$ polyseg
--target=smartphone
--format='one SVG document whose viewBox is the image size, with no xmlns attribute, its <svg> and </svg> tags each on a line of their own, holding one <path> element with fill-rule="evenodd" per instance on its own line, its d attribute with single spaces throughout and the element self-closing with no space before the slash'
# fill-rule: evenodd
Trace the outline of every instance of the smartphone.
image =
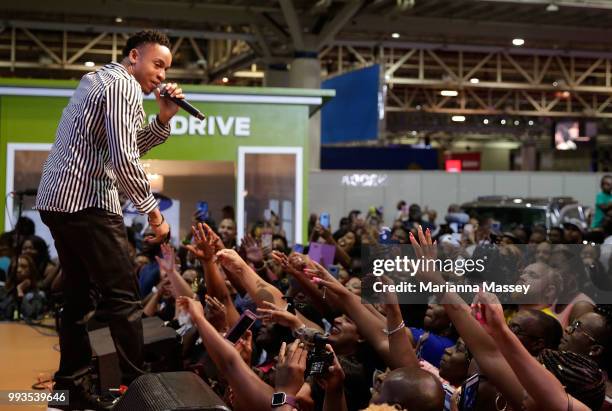
<svg viewBox="0 0 612 411">
<path fill-rule="evenodd" d="M 265 233 L 261 235 L 262 243 L 262 247 L 271 249 L 272 247 L 272 239 L 273 235 L 269 233 Z"/>
<path fill-rule="evenodd" d="M 392 232 L 390 228 L 388 227 L 382 227 L 379 236 L 379 244 L 392 244 L 397 243 L 397 241 L 393 241 L 392 238 Z"/>
<path fill-rule="evenodd" d="M 304 245 L 300 244 L 295 244 L 293 247 L 293 251 L 298 253 L 303 254 L 304 252 Z"/>
<path fill-rule="evenodd" d="M 253 312 L 248 309 L 244 311 L 239 320 L 233 328 L 226 334 L 225 338 L 231 342 L 235 344 L 242 336 L 248 330 L 249 330 L 258 318 Z"/>
<path fill-rule="evenodd" d="M 269 209 L 265 209 L 264 212 L 264 220 L 266 221 L 270 221 L 272 217 L 272 211 Z"/>
<path fill-rule="evenodd" d="M 458 407 L 459 411 L 472 411 L 475 409 L 478 390 L 480 375 L 476 374 L 467 379 L 462 385 L 462 389 L 461 394 L 459 400 Z"/>
<path fill-rule="evenodd" d="M 329 213 L 321 213 L 320 217 L 319 218 L 319 222 L 324 228 L 329 229 L 330 227 L 330 217 Z"/>
<path fill-rule="evenodd" d="M 198 201 L 197 204 L 197 208 L 198 214 L 199 214 L 204 218 L 208 218 L 209 208 L 208 203 L 205 201 Z"/>
<path fill-rule="evenodd" d="M 329 265 L 327 268 L 329 272 L 334 278 L 338 279 L 339 271 L 339 266 L 335 265 Z"/>
</svg>

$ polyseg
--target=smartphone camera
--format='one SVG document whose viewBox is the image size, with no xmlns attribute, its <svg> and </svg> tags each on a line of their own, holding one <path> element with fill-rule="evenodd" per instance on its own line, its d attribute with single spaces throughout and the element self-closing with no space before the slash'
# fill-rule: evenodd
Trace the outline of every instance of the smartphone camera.
<svg viewBox="0 0 612 411">
<path fill-rule="evenodd" d="M 332 352 L 327 351 L 326 346 L 329 339 L 320 333 L 313 334 L 313 345 L 307 356 L 306 376 L 321 376 L 326 373 L 331 365 L 333 365 L 334 357 Z"/>
</svg>

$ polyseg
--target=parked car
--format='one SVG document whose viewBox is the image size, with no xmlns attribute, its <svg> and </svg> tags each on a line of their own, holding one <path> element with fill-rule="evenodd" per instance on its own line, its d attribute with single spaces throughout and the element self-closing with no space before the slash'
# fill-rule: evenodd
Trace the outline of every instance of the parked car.
<svg viewBox="0 0 612 411">
<path fill-rule="evenodd" d="M 571 197 L 541 197 L 537 198 L 502 196 L 484 196 L 478 198 L 474 201 L 462 204 L 462 208 L 468 215 L 483 218 L 489 217 L 499 224 L 499 229 L 503 231 L 511 230 L 518 225 L 528 226 L 541 225 L 548 229 L 557 226 L 570 219 L 576 219 L 586 223 L 585 208 Z"/>
</svg>

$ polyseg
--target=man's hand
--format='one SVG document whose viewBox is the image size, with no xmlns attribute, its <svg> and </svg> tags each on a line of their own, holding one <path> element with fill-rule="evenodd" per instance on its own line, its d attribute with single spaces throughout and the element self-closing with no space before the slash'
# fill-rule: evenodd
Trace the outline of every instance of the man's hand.
<svg viewBox="0 0 612 411">
<path fill-rule="evenodd" d="M 170 237 L 170 227 L 160 211 L 157 208 L 148 214 L 148 220 L 149 224 L 153 231 L 154 237 L 149 237 L 145 238 L 145 242 L 152 244 L 157 244 L 163 242 L 167 242 Z"/>
<path fill-rule="evenodd" d="M 179 106 L 177 105 L 169 99 L 161 97 L 158 89 L 155 89 L 154 91 L 157 102 L 160 108 L 158 119 L 164 124 L 167 124 L 170 120 L 179 110 Z M 184 99 L 184 94 L 183 96 L 182 89 L 175 83 L 167 83 L 165 86 L 165 92 L 167 95 L 181 99 Z"/>
</svg>

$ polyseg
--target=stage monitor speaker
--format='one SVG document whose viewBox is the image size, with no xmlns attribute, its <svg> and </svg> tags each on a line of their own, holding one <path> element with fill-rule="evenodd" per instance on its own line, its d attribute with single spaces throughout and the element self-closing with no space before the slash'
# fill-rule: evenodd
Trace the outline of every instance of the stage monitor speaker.
<svg viewBox="0 0 612 411">
<path fill-rule="evenodd" d="M 147 374 L 136 379 L 129 387 L 127 391 L 115 405 L 112 411 L 170 411 L 179 410 L 202 411 L 231 411 L 226 405 L 200 377 L 191 372 L 173 372 L 169 373 Z"/>
<path fill-rule="evenodd" d="M 174 329 L 165 326 L 162 320 L 157 317 L 143 318 L 143 332 L 145 361 L 150 364 L 152 372 L 182 371 L 181 350 L 181 339 Z M 100 394 L 111 388 L 118 388 L 121 383 L 121 373 L 113 340 L 108 327 L 104 327 L 88 332 L 94 357 L 94 363 L 99 379 Z"/>
</svg>

